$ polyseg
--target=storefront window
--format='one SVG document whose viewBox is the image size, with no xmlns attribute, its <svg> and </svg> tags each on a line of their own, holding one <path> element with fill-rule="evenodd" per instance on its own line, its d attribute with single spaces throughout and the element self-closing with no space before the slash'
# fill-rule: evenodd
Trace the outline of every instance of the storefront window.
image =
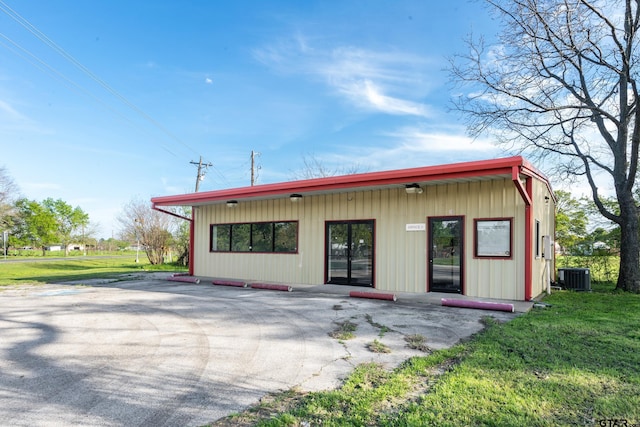
<svg viewBox="0 0 640 427">
<path fill-rule="evenodd" d="M 210 234 L 210 247 L 212 252 L 228 252 L 297 253 L 298 227 L 298 223 L 294 221 L 287 221 L 285 222 L 269 222 L 249 223 L 227 224 L 217 224 L 211 225 Z"/>
</svg>

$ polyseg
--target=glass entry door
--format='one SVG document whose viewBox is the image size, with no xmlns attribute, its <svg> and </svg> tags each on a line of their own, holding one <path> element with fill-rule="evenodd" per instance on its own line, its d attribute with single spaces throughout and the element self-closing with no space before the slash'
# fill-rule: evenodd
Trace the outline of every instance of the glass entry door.
<svg viewBox="0 0 640 427">
<path fill-rule="evenodd" d="M 361 221 L 326 222 L 326 283 L 365 286 L 373 286 L 374 234 L 374 220 Z"/>
<path fill-rule="evenodd" d="M 462 217 L 445 217 L 443 218 L 429 218 L 429 290 L 435 292 L 443 292 L 462 293 L 463 237 L 463 221 Z"/>
</svg>

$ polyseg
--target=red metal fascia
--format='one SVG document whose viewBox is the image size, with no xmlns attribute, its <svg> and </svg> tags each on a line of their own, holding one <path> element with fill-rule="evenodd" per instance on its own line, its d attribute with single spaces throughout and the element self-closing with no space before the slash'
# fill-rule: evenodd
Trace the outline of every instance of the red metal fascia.
<svg viewBox="0 0 640 427">
<path fill-rule="evenodd" d="M 534 167 L 525 161 L 522 167 L 520 172 L 525 175 L 535 178 L 544 183 L 547 188 L 547 190 L 555 203 L 557 200 L 551 186 L 549 179 L 543 174 Z"/>
<path fill-rule="evenodd" d="M 284 195 L 292 193 L 308 193 L 352 189 L 372 186 L 391 185 L 399 185 L 416 182 L 423 182 L 461 178 L 468 178 L 499 174 L 508 174 L 513 168 L 524 164 L 524 159 L 519 156 L 506 158 L 418 168 L 320 178 L 239 188 L 170 196 L 157 197 L 152 199 L 153 204 L 167 206 L 185 204 L 190 205 L 202 203 L 261 197 L 271 197 Z"/>
</svg>

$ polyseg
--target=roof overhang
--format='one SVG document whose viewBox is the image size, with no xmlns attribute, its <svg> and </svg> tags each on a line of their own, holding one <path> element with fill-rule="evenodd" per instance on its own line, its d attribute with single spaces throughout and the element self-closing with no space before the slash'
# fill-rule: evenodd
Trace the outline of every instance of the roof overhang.
<svg viewBox="0 0 640 427">
<path fill-rule="evenodd" d="M 169 196 L 154 197 L 150 200 L 155 208 L 162 206 L 199 206 L 225 203 L 230 200 L 264 200 L 282 198 L 297 194 L 304 196 L 392 188 L 403 188 L 407 185 L 416 184 L 421 186 L 436 185 L 455 182 L 468 182 L 501 179 L 513 179 L 514 175 L 528 177 L 535 177 L 549 184 L 547 179 L 524 159 L 520 156 L 505 158 L 396 170 L 346 175 L 278 183 Z"/>
</svg>

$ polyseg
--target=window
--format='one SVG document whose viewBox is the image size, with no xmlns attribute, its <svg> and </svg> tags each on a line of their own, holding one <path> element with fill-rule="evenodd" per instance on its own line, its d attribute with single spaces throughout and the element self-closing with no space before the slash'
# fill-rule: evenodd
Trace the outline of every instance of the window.
<svg viewBox="0 0 640 427">
<path fill-rule="evenodd" d="M 512 254 L 511 246 L 512 242 L 511 234 L 512 232 L 512 219 L 475 219 L 475 257 L 503 258 L 511 258 Z"/>
<path fill-rule="evenodd" d="M 211 251 L 228 251 L 230 247 L 230 237 L 231 225 L 227 224 L 228 225 L 219 225 L 211 227 Z"/>
<path fill-rule="evenodd" d="M 297 252 L 297 222 L 280 222 L 278 223 L 274 223 L 274 252 Z"/>
<path fill-rule="evenodd" d="M 273 253 L 297 253 L 298 223 L 294 221 L 288 221 L 286 222 L 270 222 L 248 223 L 226 224 L 217 224 L 211 225 L 210 234 L 210 250 L 213 252 L 250 252 Z"/>
<path fill-rule="evenodd" d="M 254 224 L 250 227 L 252 228 L 251 235 L 251 250 L 255 252 L 273 252 L 273 223 L 260 223 L 258 224 Z"/>
<path fill-rule="evenodd" d="M 250 251 L 251 247 L 250 236 L 251 228 L 251 224 L 232 224 L 231 227 L 231 251 L 238 252 L 243 252 Z"/>
</svg>

